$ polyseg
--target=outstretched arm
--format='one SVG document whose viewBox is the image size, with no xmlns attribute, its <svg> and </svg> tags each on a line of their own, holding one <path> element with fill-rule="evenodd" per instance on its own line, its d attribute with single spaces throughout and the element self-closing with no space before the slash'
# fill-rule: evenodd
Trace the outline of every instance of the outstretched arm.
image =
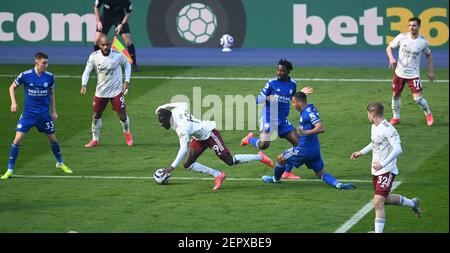
<svg viewBox="0 0 450 253">
<path fill-rule="evenodd" d="M 356 152 L 352 153 L 350 158 L 351 160 L 355 160 L 361 156 L 371 151 L 372 151 L 373 148 L 372 143 L 369 143 L 368 145 L 361 150 Z"/>
</svg>

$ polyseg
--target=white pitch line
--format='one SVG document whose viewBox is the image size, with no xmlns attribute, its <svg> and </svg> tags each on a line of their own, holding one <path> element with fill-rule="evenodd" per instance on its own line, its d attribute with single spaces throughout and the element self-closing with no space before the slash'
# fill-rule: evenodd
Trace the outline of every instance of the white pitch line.
<svg viewBox="0 0 450 253">
<path fill-rule="evenodd" d="M 190 76 L 133 76 L 132 79 L 146 79 L 169 80 L 200 80 L 233 81 L 266 81 L 271 78 L 253 77 L 204 77 L 198 76 L 200 77 Z M 299 81 L 305 81 L 336 82 L 391 82 L 393 79 L 352 79 L 346 78 L 342 79 L 336 78 L 294 78 L 294 80 Z M 56 78 L 70 78 L 81 79 L 81 76 L 65 75 L 57 75 Z M 433 82 L 440 83 L 448 83 L 450 80 L 436 80 Z M 17 75 L 12 75 L 0 74 L 0 77 L 17 77 Z M 97 78 L 95 75 L 91 78 Z"/>
<path fill-rule="evenodd" d="M 124 180 L 130 179 L 134 180 L 149 179 L 153 179 L 153 177 L 123 176 L 100 176 L 66 175 L 61 176 L 43 175 L 18 175 L 14 174 L 13 177 L 22 178 L 37 178 L 60 179 L 126 179 Z M 204 178 L 206 177 L 171 177 L 171 180 L 214 180 L 213 177 Z M 228 178 L 225 180 L 236 181 L 261 181 L 261 178 Z M 287 180 L 285 181 L 314 182 L 323 182 L 319 179 L 301 179 L 299 180 Z M 345 182 L 354 182 L 369 183 L 373 181 L 368 180 L 350 180 L 340 179 L 340 181 Z"/>
<path fill-rule="evenodd" d="M 354 215 L 347 221 L 333 233 L 345 233 L 352 227 L 357 223 L 367 214 L 373 209 L 373 200 L 371 200 Z M 392 191 L 396 189 L 396 188 L 403 182 L 399 181 L 393 183 Z"/>
</svg>

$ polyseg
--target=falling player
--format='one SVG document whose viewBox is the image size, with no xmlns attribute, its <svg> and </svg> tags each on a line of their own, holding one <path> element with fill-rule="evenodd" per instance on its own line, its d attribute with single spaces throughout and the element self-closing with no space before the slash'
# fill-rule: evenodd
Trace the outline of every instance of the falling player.
<svg viewBox="0 0 450 253">
<path fill-rule="evenodd" d="M 39 132 L 45 133 L 50 143 L 51 149 L 57 161 L 56 168 L 63 170 L 66 173 L 73 173 L 71 169 L 63 163 L 62 157 L 59 144 L 56 138 L 54 123 L 58 117 L 56 110 L 55 84 L 53 74 L 46 71 L 48 68 L 48 57 L 45 53 L 39 52 L 35 54 L 35 67 L 20 74 L 10 86 L 9 91 L 11 102 L 11 112 L 16 113 L 19 109 L 16 101 L 15 90 L 23 84 L 25 96 L 24 109 L 16 128 L 16 134 L 10 149 L 8 166 L 7 170 L 1 179 L 9 179 L 13 174 L 15 163 L 18 156 L 21 144 L 24 138 L 30 129 L 35 126 Z M 52 112 L 50 115 L 49 107 L 51 107 Z"/>
<path fill-rule="evenodd" d="M 272 132 L 276 131 L 279 137 L 288 140 L 291 144 L 294 147 L 298 145 L 298 137 L 294 126 L 289 122 L 288 117 L 290 110 L 290 105 L 293 94 L 296 93 L 296 82 L 288 76 L 293 69 L 292 63 L 284 58 L 279 60 L 277 67 L 277 77 L 268 81 L 263 88 L 257 98 L 257 103 L 260 104 L 264 103 L 264 106 L 260 114 L 259 121 L 260 127 L 259 138 L 258 140 L 251 131 L 241 142 L 241 146 L 245 146 L 249 144 L 259 149 L 263 150 L 268 148 L 270 144 L 270 140 Z M 282 176 L 282 178 L 296 179 L 300 179 L 300 177 L 291 172 L 292 167 L 288 166 Z M 308 86 L 303 88 L 301 91 L 307 94 L 313 93 L 313 88 Z"/>
<path fill-rule="evenodd" d="M 304 164 L 310 169 L 314 171 L 317 177 L 327 184 L 338 189 L 346 190 L 355 188 L 355 185 L 351 183 L 341 183 L 329 173 L 326 172 L 324 168 L 324 163 L 321 156 L 318 134 L 325 132 L 325 129 L 313 104 L 308 104 L 306 94 L 302 92 L 296 92 L 292 99 L 292 105 L 300 114 L 299 125 L 301 126 L 296 130 L 299 136 L 298 145 L 295 147 L 288 149 L 278 156 L 278 162 L 275 167 L 273 176 L 263 176 L 262 178 L 264 183 L 277 183 L 281 182 L 281 176 L 285 169 L 286 165 L 290 165 L 297 168 Z"/>
<path fill-rule="evenodd" d="M 354 160 L 371 151 L 373 152 L 372 159 L 371 172 L 374 191 L 375 225 L 375 233 L 382 233 L 385 225 L 385 205 L 398 205 L 411 207 L 418 218 L 421 216 L 421 211 L 418 198 L 409 199 L 401 195 L 395 194 L 390 194 L 391 189 L 396 175 L 398 175 L 397 158 L 402 152 L 400 137 L 396 129 L 389 123 L 385 119 L 383 115 L 384 107 L 380 102 L 370 103 L 367 107 L 367 114 L 368 120 L 372 123 L 371 134 L 371 142 L 361 150 L 351 154 L 351 160 Z"/>
<path fill-rule="evenodd" d="M 225 144 L 220 134 L 216 129 L 216 123 L 213 121 L 201 121 L 193 117 L 188 111 L 188 104 L 184 103 L 170 103 L 158 107 L 155 112 L 162 127 L 168 129 L 173 128 L 176 132 L 179 138 L 180 147 L 177 156 L 171 165 L 165 168 L 165 173 L 171 173 L 177 167 L 180 162 L 184 159 L 183 165 L 186 169 L 202 173 L 206 173 L 215 177 L 215 184 L 212 190 L 218 190 L 226 177 L 226 173 L 219 171 L 196 162 L 197 158 L 203 153 L 206 148 L 211 148 L 220 159 L 230 166 L 253 161 L 259 161 L 273 168 L 273 161 L 269 158 L 261 151 L 257 154 L 245 154 L 231 155 L 230 151 Z"/>
<path fill-rule="evenodd" d="M 111 49 L 109 40 L 106 36 L 102 36 L 99 40 L 100 50 L 95 51 L 90 54 L 88 61 L 82 76 L 82 87 L 80 91 L 82 95 L 86 94 L 88 80 L 90 73 L 94 67 L 98 76 L 96 90 L 93 103 L 92 138 L 92 140 L 84 146 L 88 148 L 94 147 L 99 144 L 100 130 L 102 126 L 102 114 L 108 102 L 111 101 L 114 111 L 116 111 L 122 125 L 124 136 L 128 146 L 132 146 L 134 143 L 130 130 L 130 122 L 126 112 L 126 107 L 124 95 L 128 92 L 131 73 L 131 68 L 130 64 L 125 56 L 119 52 Z M 122 86 L 122 71 L 121 66 L 125 66 L 125 81 Z"/>
<path fill-rule="evenodd" d="M 433 124 L 433 115 L 426 100 L 422 96 L 423 91 L 422 84 L 420 77 L 420 62 L 422 53 L 424 53 L 426 57 L 428 65 L 428 79 L 432 82 L 435 78 L 432 57 L 428 42 L 423 36 L 418 33 L 421 26 L 421 21 L 418 17 L 409 18 L 409 32 L 397 35 L 389 44 L 386 49 L 386 52 L 389 59 L 389 68 L 396 68 L 392 82 L 392 89 L 393 93 L 392 102 L 393 117 L 390 121 L 390 124 L 394 125 L 400 122 L 400 109 L 401 101 L 400 96 L 406 82 L 413 95 L 414 100 L 424 111 L 426 118 L 427 125 L 430 126 Z M 398 62 L 397 62 L 391 50 L 399 47 Z"/>
</svg>

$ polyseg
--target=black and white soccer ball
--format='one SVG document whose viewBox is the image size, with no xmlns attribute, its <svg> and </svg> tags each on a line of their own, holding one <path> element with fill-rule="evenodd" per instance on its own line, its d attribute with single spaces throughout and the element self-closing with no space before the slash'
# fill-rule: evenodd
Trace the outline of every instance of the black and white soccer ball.
<svg viewBox="0 0 450 253">
<path fill-rule="evenodd" d="M 166 172 L 165 171 L 163 168 L 159 168 L 161 169 L 158 169 L 154 172 L 153 177 L 156 183 L 161 185 L 166 184 L 169 182 L 170 174 Z"/>
<path fill-rule="evenodd" d="M 225 48 L 229 48 L 233 46 L 234 44 L 234 39 L 231 35 L 227 34 L 224 34 L 220 39 L 220 45 Z"/>
</svg>

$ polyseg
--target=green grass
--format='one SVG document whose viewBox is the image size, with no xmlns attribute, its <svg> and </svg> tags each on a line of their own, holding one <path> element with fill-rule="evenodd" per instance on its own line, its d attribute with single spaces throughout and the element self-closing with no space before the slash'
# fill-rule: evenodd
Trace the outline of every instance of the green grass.
<svg viewBox="0 0 450 253">
<path fill-rule="evenodd" d="M 265 185 L 260 180 L 246 181 L 225 180 L 221 191 L 212 192 L 213 180 L 172 180 L 165 186 L 156 185 L 152 179 L 29 178 L 17 177 L 0 183 L 0 232 L 65 232 L 73 230 L 80 232 L 334 232 L 373 197 L 372 183 L 360 182 L 356 191 L 338 191 L 318 181 L 289 181 L 279 185 Z M 56 123 L 57 133 L 65 163 L 73 169 L 76 175 L 91 176 L 121 176 L 150 177 L 156 168 L 166 166 L 172 162 L 178 150 L 178 139 L 174 131 L 160 128 L 153 111 L 159 105 L 169 102 L 173 95 L 182 94 L 192 98 L 193 87 L 202 87 L 202 97 L 213 93 L 223 99 L 226 95 L 257 95 L 266 81 L 239 81 L 132 79 L 130 91 L 126 97 L 127 107 L 136 146 L 126 147 L 117 117 L 109 105 L 104 113 L 100 147 L 86 150 L 83 146 L 91 137 L 90 130 L 92 111 L 91 105 L 97 79 L 91 78 L 86 97 L 79 94 L 81 78 L 57 78 L 56 96 L 59 119 Z M 410 91 L 406 87 L 402 98 L 402 122 L 398 127 L 404 152 L 399 158 L 400 175 L 396 179 L 403 182 L 394 192 L 409 197 L 420 196 L 425 216 L 418 221 L 409 208 L 388 206 L 385 232 L 448 232 L 448 197 L 449 83 L 425 83 L 424 95 L 431 107 L 435 120 L 433 127 L 426 126 L 424 114 L 412 99 Z M 390 82 L 298 82 L 298 88 L 309 84 L 315 88 L 309 99 L 318 109 L 326 131 L 320 138 L 326 169 L 338 179 L 349 180 L 370 180 L 370 154 L 356 161 L 349 161 L 350 154 L 370 142 L 370 127 L 365 110 L 367 103 L 376 100 L 386 105 L 386 117 L 390 118 Z M 25 139 L 16 164 L 15 175 L 63 175 L 54 168 L 55 162 L 46 138 L 33 129 Z M 273 68 L 233 67 L 143 67 L 135 76 L 178 76 L 271 77 L 275 74 Z M 9 113 L 10 102 L 7 90 L 14 77 L 0 77 L 2 95 L 0 99 L 0 157 L 1 173 L 6 169 L 9 147 L 14 135 L 19 114 Z M 354 78 L 391 79 L 391 72 L 384 69 L 368 68 L 296 68 L 292 74 L 293 78 Z M 208 166 L 226 171 L 230 178 L 259 178 L 265 174 L 273 174 L 271 169 L 259 163 L 250 163 L 230 168 L 214 156 L 211 151 L 206 151 L 198 161 Z M 222 130 L 221 134 L 233 154 L 256 153 L 256 148 L 239 146 L 240 140 L 248 131 Z M 84 66 L 68 65 L 51 65 L 49 70 L 56 75 L 81 75 Z M 358 233 L 364 233 L 373 229 L 373 210 L 348 231 Z M 266 152 L 273 159 L 289 146 L 285 140 L 276 140 Z M 0 75 L 15 75 L 31 67 L 22 65 L 1 65 Z M 180 167 L 173 173 L 173 177 L 212 177 L 187 171 Z M 303 167 L 294 171 L 306 179 L 315 179 L 314 173 Z M 448 70 L 438 69 L 436 73 L 439 79 L 448 79 Z M 20 87 L 17 92 L 20 111 L 23 104 L 23 91 Z M 296 113 L 290 113 L 291 122 L 297 122 Z M 203 113 L 210 108 L 204 106 Z"/>
</svg>

